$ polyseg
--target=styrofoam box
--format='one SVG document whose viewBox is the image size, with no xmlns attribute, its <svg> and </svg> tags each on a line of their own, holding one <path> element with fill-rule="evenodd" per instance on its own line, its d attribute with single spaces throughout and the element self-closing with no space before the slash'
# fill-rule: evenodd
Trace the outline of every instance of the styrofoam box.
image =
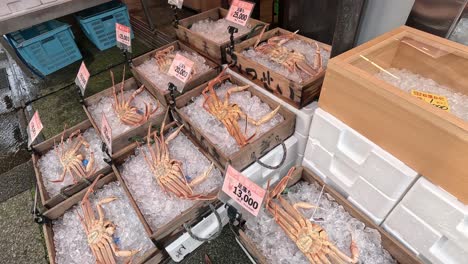
<svg viewBox="0 0 468 264">
<path fill-rule="evenodd" d="M 407 190 L 418 177 L 418 173 L 410 168 L 387 152 L 351 128 L 319 107 L 315 112 L 310 131 L 306 149 L 304 156 L 303 165 L 313 170 L 330 185 L 336 189 L 358 208 L 369 216 L 376 224 L 380 224 L 390 211 L 402 197 Z"/>
<path fill-rule="evenodd" d="M 20 13 L 26 12 L 43 8 L 60 2 L 64 2 L 66 0 L 2 0 L 0 3 L 0 20 L 6 19 L 7 17 L 11 17 L 16 15 Z"/>
<path fill-rule="evenodd" d="M 314 112 L 318 105 L 317 101 L 315 101 L 306 106 L 301 109 L 298 109 L 292 106 L 263 88 L 257 85 L 248 79 L 241 75 L 229 69 L 227 72 L 228 73 L 239 78 L 242 78 L 244 82 L 275 101 L 295 114 L 296 118 L 295 131 L 304 136 L 308 135 L 310 126 Z"/>
<path fill-rule="evenodd" d="M 297 152 L 298 142 L 296 136 L 292 136 L 284 142 L 286 147 L 286 157 L 282 166 L 276 170 L 267 169 L 256 162 L 242 171 L 242 174 L 260 186 L 266 188 L 268 180 L 271 180 L 271 184 L 273 184 L 285 175 L 292 166 L 295 166 L 298 156 Z M 165 248 L 166 250 L 174 261 L 179 262 L 187 255 L 200 246 L 203 242 L 194 239 L 187 233 L 185 233 Z M 217 232 L 219 225 L 215 215 L 212 213 L 193 227 L 192 232 L 198 236 L 204 238 L 210 237 Z M 277 146 L 260 159 L 260 161 L 268 165 L 277 165 L 283 159 L 283 151 L 282 146 Z M 217 210 L 222 220 L 223 226 L 228 223 L 227 216 L 227 211 L 224 206 L 217 209 Z"/>
<path fill-rule="evenodd" d="M 383 226 L 387 231 L 399 239 L 423 259 L 433 263 L 454 264 L 468 263 L 468 207 L 444 190 L 433 184 L 425 178 L 421 177 L 408 192 L 384 221 Z"/>
</svg>

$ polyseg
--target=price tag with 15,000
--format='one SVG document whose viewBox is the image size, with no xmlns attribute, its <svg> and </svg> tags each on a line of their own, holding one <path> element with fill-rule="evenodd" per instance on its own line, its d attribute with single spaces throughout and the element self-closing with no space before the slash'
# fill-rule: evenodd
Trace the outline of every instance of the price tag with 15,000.
<svg viewBox="0 0 468 264">
<path fill-rule="evenodd" d="M 186 83 L 190 77 L 192 72 L 192 69 L 194 65 L 194 62 L 187 58 L 179 54 L 176 54 L 171 65 L 169 69 L 168 74 L 173 76 L 175 77 L 184 83 Z"/>
<path fill-rule="evenodd" d="M 106 145 L 108 150 L 108 154 L 111 155 L 112 155 L 112 130 L 104 113 L 102 113 L 101 124 L 101 134 Z"/>
<path fill-rule="evenodd" d="M 226 19 L 230 21 L 240 25 L 245 26 L 254 8 L 255 4 L 250 2 L 239 0 L 233 0 L 228 13 Z"/>
<path fill-rule="evenodd" d="M 83 61 L 79 69 L 77 76 L 75 80 L 75 84 L 79 87 L 83 96 L 84 96 L 85 91 L 90 75 L 90 74 L 84 62 L 85 61 Z"/>
<path fill-rule="evenodd" d="M 131 52 L 131 32 L 130 28 L 124 25 L 117 23 L 115 24 L 116 28 L 116 39 L 118 48 L 119 48 L 128 52 Z"/>
<path fill-rule="evenodd" d="M 225 179 L 223 184 L 222 191 L 232 198 L 235 201 L 250 213 L 255 216 L 257 216 L 262 204 L 266 191 L 262 188 L 247 178 L 239 172 L 229 165 L 226 171 Z"/>
<path fill-rule="evenodd" d="M 34 141 L 37 137 L 43 128 L 43 125 L 40 119 L 38 111 L 36 111 L 29 123 L 28 128 L 29 139 L 28 146 L 30 146 Z"/>
</svg>

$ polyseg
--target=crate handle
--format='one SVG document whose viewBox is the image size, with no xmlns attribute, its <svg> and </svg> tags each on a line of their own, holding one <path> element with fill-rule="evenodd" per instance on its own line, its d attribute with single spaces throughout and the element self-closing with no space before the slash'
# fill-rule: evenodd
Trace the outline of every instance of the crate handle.
<svg viewBox="0 0 468 264">
<path fill-rule="evenodd" d="M 285 144 L 283 140 L 281 143 L 281 145 L 283 149 L 283 155 L 281 161 L 280 160 L 279 164 L 275 165 L 274 166 L 263 163 L 260 159 L 256 157 L 255 152 L 252 153 L 252 155 L 255 159 L 256 162 L 262 166 L 268 169 L 273 170 L 279 169 L 284 163 L 286 159 L 287 155 L 287 149 Z"/>
<path fill-rule="evenodd" d="M 201 242 L 205 242 L 210 241 L 215 239 L 221 234 L 223 229 L 223 225 L 221 219 L 221 218 L 215 207 L 211 204 L 209 204 L 209 206 L 211 210 L 215 215 L 218 223 L 218 229 L 216 233 L 209 237 L 205 238 L 200 237 L 196 235 L 192 232 L 191 227 L 186 223 L 183 225 L 188 234 L 194 239 Z"/>
<path fill-rule="evenodd" d="M 55 39 L 55 37 L 53 36 L 51 36 L 41 41 L 42 44 L 44 44 L 51 41 Z"/>
<path fill-rule="evenodd" d="M 101 21 L 104 21 L 109 20 L 113 18 L 113 15 L 111 15 L 101 18 Z"/>
</svg>

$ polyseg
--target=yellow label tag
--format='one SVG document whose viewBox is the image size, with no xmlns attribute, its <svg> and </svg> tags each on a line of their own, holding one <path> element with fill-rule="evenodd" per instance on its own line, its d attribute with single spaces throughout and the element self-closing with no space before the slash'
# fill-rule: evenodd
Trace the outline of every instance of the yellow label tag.
<svg viewBox="0 0 468 264">
<path fill-rule="evenodd" d="M 444 96 L 423 92 L 416 90 L 411 90 L 411 95 L 412 95 L 420 99 L 437 107 L 441 109 L 446 111 L 450 111 L 450 110 L 447 98 Z"/>
</svg>

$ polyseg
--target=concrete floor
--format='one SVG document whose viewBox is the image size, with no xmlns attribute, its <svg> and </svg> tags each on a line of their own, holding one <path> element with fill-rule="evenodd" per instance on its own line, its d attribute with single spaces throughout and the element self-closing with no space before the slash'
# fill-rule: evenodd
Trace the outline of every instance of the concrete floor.
<svg viewBox="0 0 468 264">
<path fill-rule="evenodd" d="M 38 110 L 44 127 L 41 138 L 47 139 L 61 132 L 65 123 L 70 127 L 86 119 L 74 82 L 75 77 L 81 62 L 74 63 L 44 78 L 29 79 L 20 74 L 19 69 L 11 59 L 0 47 L 0 128 L 0 196 L 0 250 L 3 254 L 1 263 L 47 263 L 47 253 L 41 229 L 33 220 L 31 213 L 33 202 L 35 183 L 35 178 L 29 152 L 25 149 L 27 138 L 25 127 L 31 113 Z M 89 96 L 110 87 L 109 69 L 113 69 L 117 79 L 121 78 L 124 61 L 122 54 L 116 47 L 101 52 L 78 30 L 74 30 L 76 41 L 83 56 L 91 75 L 85 97 Z M 184 260 L 183 263 L 205 263 L 204 256 L 208 255 L 213 263 L 248 263 L 249 260 L 235 240 L 233 234 L 229 228 L 225 228 L 222 235 L 214 241 L 203 245 Z M 134 57 L 156 48 L 147 46 L 136 38 L 133 42 Z M 159 3 L 152 7 L 156 14 L 164 15 L 166 23 L 159 22 L 166 30 L 170 31 L 167 20 L 169 11 Z M 68 22 L 73 23 L 71 18 L 63 18 Z M 126 77 L 130 77 L 131 73 L 127 70 Z"/>
</svg>

